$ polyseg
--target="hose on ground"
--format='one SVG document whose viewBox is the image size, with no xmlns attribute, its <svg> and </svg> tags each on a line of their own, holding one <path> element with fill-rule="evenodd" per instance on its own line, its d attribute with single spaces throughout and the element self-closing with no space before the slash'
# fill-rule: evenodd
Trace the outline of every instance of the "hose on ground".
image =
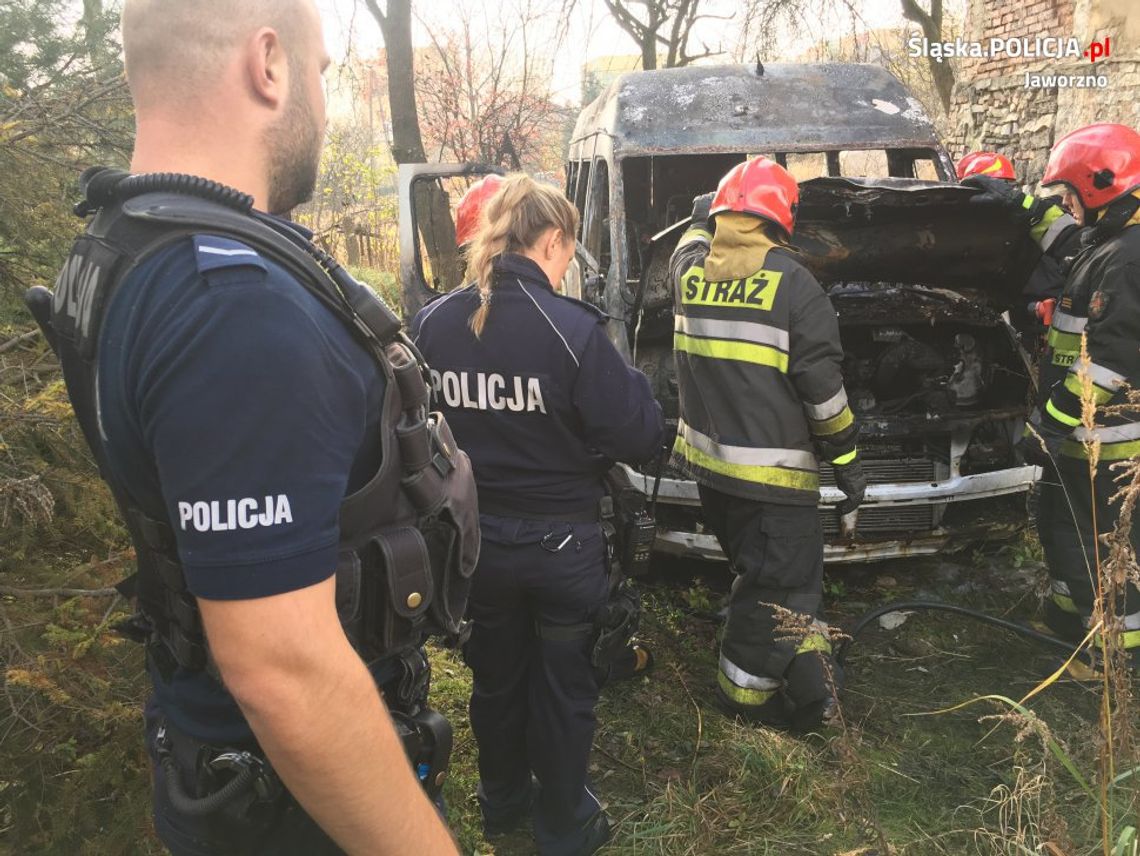
<svg viewBox="0 0 1140 856">
<path fill-rule="evenodd" d="M 941 611 L 961 615 L 1001 628 L 1042 644 L 1058 649 L 1070 656 L 1078 646 L 1019 623 L 996 617 L 980 611 L 952 604 L 934 601 L 897 601 L 878 606 L 861 616 L 840 646 L 834 658 L 840 665 L 844 662 L 850 647 L 861 632 L 882 615 L 899 611 Z"/>
</svg>

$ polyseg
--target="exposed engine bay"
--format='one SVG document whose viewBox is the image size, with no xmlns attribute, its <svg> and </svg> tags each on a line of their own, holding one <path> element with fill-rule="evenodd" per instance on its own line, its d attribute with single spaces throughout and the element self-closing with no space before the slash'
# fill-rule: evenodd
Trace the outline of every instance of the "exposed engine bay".
<svg viewBox="0 0 1140 856">
<path fill-rule="evenodd" d="M 982 411 L 1020 411 L 1030 400 L 1033 383 L 1026 359 L 1012 330 L 994 310 L 947 289 L 888 282 L 838 282 L 825 287 L 837 311 L 844 354 L 843 372 L 850 405 L 862 423 L 864 435 L 897 434 L 900 426 L 918 420 L 927 431 L 937 423 L 959 419 L 974 420 Z M 673 295 L 667 277 L 667 257 L 662 252 L 649 264 L 638 318 L 634 318 L 633 353 L 637 365 L 648 375 L 668 417 L 677 416 L 677 392 L 672 355 Z"/>
</svg>

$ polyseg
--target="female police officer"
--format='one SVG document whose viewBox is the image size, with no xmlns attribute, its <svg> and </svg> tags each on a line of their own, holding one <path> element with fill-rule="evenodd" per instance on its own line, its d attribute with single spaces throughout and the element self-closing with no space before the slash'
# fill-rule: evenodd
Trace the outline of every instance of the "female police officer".
<svg viewBox="0 0 1140 856">
<path fill-rule="evenodd" d="M 509 176 L 487 204 L 482 226 L 469 251 L 469 271 L 477 281 L 426 306 L 413 321 L 412 333 L 431 366 L 435 397 L 451 422 L 457 441 L 471 456 L 479 491 L 483 545 L 468 609 L 474 628 L 464 653 L 475 677 L 470 718 L 479 749 L 480 801 L 487 835 L 511 831 L 534 809 L 534 830 L 542 856 L 594 853 L 609 837 L 609 823 L 587 781 L 598 690 L 590 660 L 590 623 L 608 595 L 598 505 L 603 493 L 602 475 L 615 460 L 648 461 L 660 446 L 664 423 L 645 376 L 627 365 L 605 335 L 605 315 L 589 305 L 554 294 L 574 253 L 578 214 L 564 195 L 521 174 Z"/>
</svg>

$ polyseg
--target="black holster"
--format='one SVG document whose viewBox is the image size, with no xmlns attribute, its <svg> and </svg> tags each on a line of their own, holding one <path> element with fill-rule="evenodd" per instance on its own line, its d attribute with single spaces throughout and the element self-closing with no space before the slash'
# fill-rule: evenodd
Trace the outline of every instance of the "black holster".
<svg viewBox="0 0 1140 856">
<path fill-rule="evenodd" d="M 630 581 L 624 580 L 612 594 L 609 600 L 599 612 L 594 624 L 594 641 L 591 652 L 591 663 L 595 668 L 606 669 L 624 652 L 639 629 L 641 612 L 640 597 L 636 589 Z"/>
</svg>

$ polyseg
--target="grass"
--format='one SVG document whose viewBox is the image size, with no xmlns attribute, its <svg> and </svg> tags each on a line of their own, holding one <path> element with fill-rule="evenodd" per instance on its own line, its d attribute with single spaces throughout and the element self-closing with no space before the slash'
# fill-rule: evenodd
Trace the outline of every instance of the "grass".
<svg viewBox="0 0 1140 856">
<path fill-rule="evenodd" d="M 1051 669 L 1051 655 L 1024 641 L 955 616 L 916 614 L 895 631 L 873 630 L 854 644 L 847 666 L 846 713 L 850 730 L 799 739 L 730 721 L 710 703 L 719 628 L 708 617 L 726 590 L 727 573 L 712 565 L 664 567 L 645 588 L 645 637 L 653 646 L 659 663 L 653 675 L 606 689 L 599 707 L 592 775 L 616 825 L 613 854 L 841 854 L 871 852 L 880 834 L 896 854 L 1031 853 L 1044 840 L 1059 842 L 1067 856 L 1097 852 L 1098 821 L 1096 809 L 1032 735 L 1016 740 L 1015 728 L 978 719 L 1001 711 L 997 704 L 932 716 L 932 712 L 989 692 L 1020 697 Z M 140 650 L 107 633 L 107 625 L 124 607 L 105 598 L 7 598 L 1 604 L 8 626 L 3 634 L 6 677 L 0 713 L 0 841 L 20 853 L 159 853 L 149 831 L 147 782 L 138 705 L 145 692 Z M 946 563 L 930 559 L 835 571 L 846 596 L 827 605 L 833 623 L 851 619 L 865 603 L 889 597 L 936 596 L 961 599 L 958 588 L 973 605 L 999 612 L 1017 602 L 1017 617 L 1028 618 L 1034 605 L 1022 597 L 1030 572 L 1012 570 L 1007 553 L 971 556 L 946 582 Z M 455 754 L 446 793 L 452 823 L 465 852 L 508 855 L 534 852 L 529 836 L 521 833 L 490 846 L 478 832 L 476 752 L 466 717 L 469 674 L 454 651 L 433 648 L 434 700 L 455 725 Z M 1034 701 L 1034 706 L 1085 773 L 1095 770 L 1095 748 L 1083 737 L 1096 727 L 1098 695 L 1080 684 L 1064 680 Z M 129 556 L 75 567 L 75 554 L 64 554 L 53 560 L 5 567 L 4 583 L 18 587 L 107 585 L 125 570 Z"/>
<path fill-rule="evenodd" d="M 608 851 L 617 854 L 839 854 L 875 852 L 881 834 L 894 854 L 1035 853 L 1048 840 L 1069 856 L 1097 852 L 1097 809 L 1034 736 L 1017 737 L 1017 722 L 982 720 L 1003 711 L 997 703 L 938 716 L 931 713 L 985 693 L 1023 694 L 1052 669 L 1052 655 L 1020 639 L 955 616 L 916 613 L 899 630 L 871 632 L 853 647 L 847 670 L 846 709 L 850 730 L 798 739 L 770 730 L 740 725 L 723 716 L 711 702 L 717 627 L 704 617 L 703 600 L 719 601 L 727 583 L 725 572 L 701 565 L 668 568 L 646 587 L 645 637 L 653 644 L 659 665 L 652 676 L 606 689 L 598 708 L 599 724 L 592 767 L 596 787 L 618 827 Z M 1018 618 L 1030 618 L 1034 604 L 1021 598 L 1029 573 L 1012 571 L 1006 553 L 976 555 L 957 568 L 957 584 L 938 583 L 947 563 L 921 559 L 837 572 L 852 601 L 881 599 L 881 579 L 896 580 L 891 596 L 931 595 L 949 598 L 969 583 L 971 605 L 999 612 L 1020 599 Z M 479 836 L 474 747 L 465 725 L 466 676 L 452 653 L 437 652 L 436 697 L 457 725 L 457 748 L 447 800 L 465 852 L 513 855 L 534 852 L 529 836 L 520 833 L 492 847 Z M 1097 696 L 1083 685 L 1064 680 L 1039 699 L 1039 712 L 1057 734 L 1078 736 L 1064 745 L 1084 771 L 1095 769 L 1095 750 L 1079 737 L 1096 726 Z M 838 622 L 855 614 L 845 603 L 831 602 L 828 617 Z"/>
</svg>

